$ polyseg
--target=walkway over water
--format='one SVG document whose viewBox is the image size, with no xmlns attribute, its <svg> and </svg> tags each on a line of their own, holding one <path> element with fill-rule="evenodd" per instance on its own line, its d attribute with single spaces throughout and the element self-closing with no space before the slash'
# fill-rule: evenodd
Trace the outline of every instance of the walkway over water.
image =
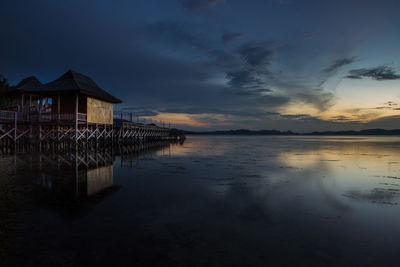
<svg viewBox="0 0 400 267">
<path fill-rule="evenodd" d="M 21 112 L 17 111 L 0 110 L 0 145 L 5 145 L 21 143 L 25 144 L 40 143 L 54 143 L 95 144 L 100 143 L 104 144 L 119 143 L 128 143 L 143 142 L 147 140 L 153 140 L 180 139 L 185 137 L 176 130 L 152 124 L 136 123 L 132 121 L 121 119 L 114 119 L 113 124 L 101 124 L 88 122 L 86 118 L 86 114 L 75 114 L 47 113 L 32 111 Z"/>
</svg>

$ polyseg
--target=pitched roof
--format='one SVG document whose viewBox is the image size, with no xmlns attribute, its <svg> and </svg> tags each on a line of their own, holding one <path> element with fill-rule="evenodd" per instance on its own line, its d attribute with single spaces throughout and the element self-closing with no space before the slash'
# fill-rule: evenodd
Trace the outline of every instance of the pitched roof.
<svg viewBox="0 0 400 267">
<path fill-rule="evenodd" d="M 72 70 L 69 70 L 59 78 L 40 87 L 34 90 L 37 91 L 75 91 L 113 103 L 121 103 L 122 101 L 108 93 L 102 89 L 89 77 L 79 73 Z"/>
<path fill-rule="evenodd" d="M 34 90 L 42 86 L 43 85 L 35 76 L 31 76 L 24 79 L 15 86 L 10 87 L 10 88 L 9 92 L 22 91 L 27 91 Z"/>
<path fill-rule="evenodd" d="M 72 70 L 69 70 L 59 78 L 51 82 L 44 84 L 41 83 L 37 78 L 33 76 L 26 78 L 20 82 L 17 86 L 12 87 L 10 91 L 37 92 L 55 92 L 59 91 L 78 92 L 84 94 L 103 100 L 113 103 L 121 103 L 122 101 L 108 93 L 102 89 L 89 77 L 79 73 Z"/>
</svg>

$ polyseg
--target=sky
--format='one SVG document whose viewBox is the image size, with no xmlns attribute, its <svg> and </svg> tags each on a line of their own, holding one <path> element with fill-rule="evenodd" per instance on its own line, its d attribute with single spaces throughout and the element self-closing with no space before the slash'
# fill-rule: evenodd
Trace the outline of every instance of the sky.
<svg viewBox="0 0 400 267">
<path fill-rule="evenodd" d="M 0 73 L 14 85 L 27 76 L 35 75 L 42 83 L 52 81 L 71 69 L 89 76 L 102 88 L 124 101 L 114 107 L 116 116 L 121 113 L 132 114 L 148 121 L 169 123 L 175 127 L 187 130 L 272 129 L 301 132 L 377 128 L 394 129 L 400 127 L 400 2 L 390 0 L 315 0 L 135 0 L 71 0 L 65 1 L 43 0 L 3 0 L 0 9 Z"/>
</svg>

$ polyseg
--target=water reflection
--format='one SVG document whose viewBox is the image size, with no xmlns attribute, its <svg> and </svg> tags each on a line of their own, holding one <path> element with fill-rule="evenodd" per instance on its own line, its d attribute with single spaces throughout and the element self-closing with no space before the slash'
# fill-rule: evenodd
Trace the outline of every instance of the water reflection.
<svg viewBox="0 0 400 267">
<path fill-rule="evenodd" d="M 76 203 L 85 201 L 94 196 L 99 200 L 118 190 L 120 186 L 114 184 L 114 163 L 118 162 L 120 168 L 125 167 L 133 167 L 134 160 L 144 156 L 159 153 L 164 154 L 170 150 L 170 146 L 176 144 L 169 142 L 152 142 L 154 143 L 128 145 L 103 148 L 84 151 L 55 151 L 50 149 L 46 150 L 21 153 L 7 154 L 3 154 L 0 163 L 0 169 L 5 170 L 8 168 L 19 186 L 30 187 L 29 192 L 32 198 L 47 204 L 60 204 L 64 202 L 72 201 Z"/>
<path fill-rule="evenodd" d="M 155 145 L 141 149 L 129 147 L 117 147 L 110 151 L 77 155 L 67 154 L 18 155 L 4 158 L 2 167 L 8 166 L 10 175 L 15 171 L 20 183 L 34 186 L 30 196 L 34 199 L 16 214 L 20 215 L 21 231 L 16 247 L 9 258 L 21 265 L 39 264 L 56 265 L 60 262 L 76 265 L 205 266 L 323 265 L 390 265 L 397 259 L 400 213 L 400 137 L 305 137 L 191 136 L 182 144 Z M 43 255 L 39 260 L 37 254 Z"/>
</svg>

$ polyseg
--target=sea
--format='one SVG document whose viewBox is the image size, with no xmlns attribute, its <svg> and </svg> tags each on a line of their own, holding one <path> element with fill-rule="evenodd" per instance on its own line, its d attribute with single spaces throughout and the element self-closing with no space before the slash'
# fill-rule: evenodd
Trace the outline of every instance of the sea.
<svg viewBox="0 0 400 267">
<path fill-rule="evenodd" d="M 399 266 L 400 232 L 400 136 L 203 136 L 189 135 L 185 141 L 148 143 L 86 151 L 24 151 L 0 154 L 0 266 Z"/>
</svg>

